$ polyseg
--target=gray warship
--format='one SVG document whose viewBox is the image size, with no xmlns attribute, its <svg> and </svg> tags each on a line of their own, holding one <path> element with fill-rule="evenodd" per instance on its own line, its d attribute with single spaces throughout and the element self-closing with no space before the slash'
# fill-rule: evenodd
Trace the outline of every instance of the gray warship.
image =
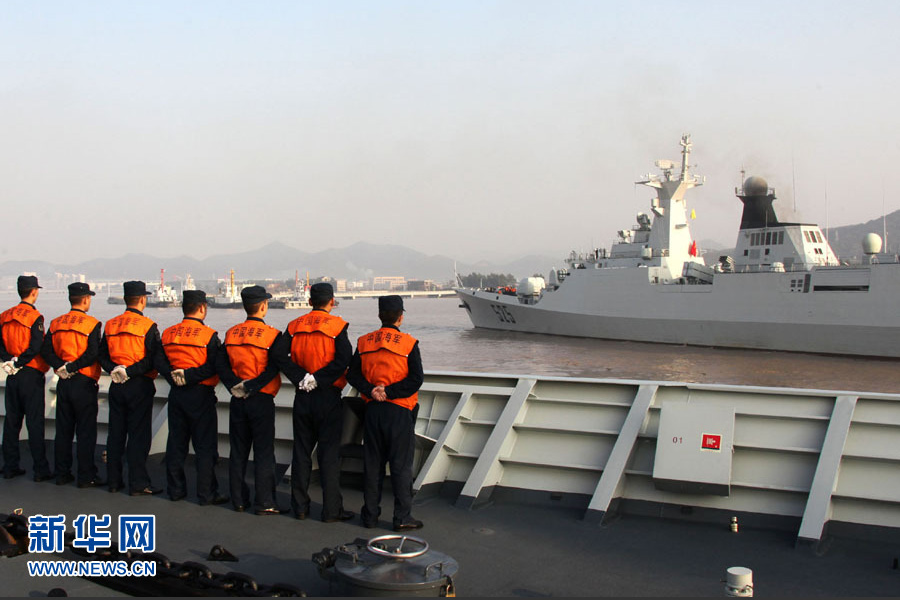
<svg viewBox="0 0 900 600">
<path fill-rule="evenodd" d="M 870 233 L 864 242 L 865 261 L 853 266 L 840 263 L 817 224 L 779 222 L 773 207 L 775 192 L 762 177 L 749 176 L 735 192 L 744 205 L 733 256 L 721 256 L 715 264 L 706 265 L 691 235 L 686 192 L 705 181 L 691 172 L 689 162 L 692 145 L 689 135 L 683 135 L 680 171 L 672 160 L 655 161 L 661 172 L 636 182 L 657 190 L 648 213 L 638 213 L 636 227 L 619 231 L 612 248 L 568 255 L 565 268 L 551 271 L 547 280 L 538 276 L 520 280 L 515 296 L 488 290 L 461 288 L 455 290 L 475 327 L 581 337 L 712 346 L 887 357 L 900 357 L 900 313 L 893 302 L 900 292 L 900 265 L 896 256 L 882 253 L 880 237 Z"/>
</svg>

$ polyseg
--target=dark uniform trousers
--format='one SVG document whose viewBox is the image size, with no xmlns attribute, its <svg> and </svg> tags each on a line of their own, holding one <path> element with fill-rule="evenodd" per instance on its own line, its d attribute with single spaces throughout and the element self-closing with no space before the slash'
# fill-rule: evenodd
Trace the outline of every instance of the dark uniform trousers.
<svg viewBox="0 0 900 600">
<path fill-rule="evenodd" d="M 310 392 L 300 390 L 296 392 L 293 407 L 293 431 L 294 437 L 291 476 L 292 498 L 291 503 L 294 514 L 309 513 L 310 498 L 308 492 L 312 467 L 311 455 L 317 444 L 317 458 L 323 494 L 322 519 L 338 518 L 344 509 L 340 489 L 340 469 L 339 454 L 343 421 L 343 410 L 340 390 L 330 385 L 323 389 L 318 388 Z"/>
<path fill-rule="evenodd" d="M 186 495 L 186 479 L 184 467 L 190 443 L 194 446 L 197 474 L 197 489 L 198 499 L 203 502 L 212 500 L 218 494 L 218 483 L 214 471 L 217 458 L 217 428 L 216 395 L 213 387 L 207 385 L 198 384 L 187 387 L 172 387 L 168 402 L 168 418 L 169 432 L 166 451 L 166 460 L 168 491 L 171 498 Z"/>
<path fill-rule="evenodd" d="M 77 480 L 79 484 L 98 479 L 98 473 L 95 462 L 95 454 L 97 434 L 98 398 L 98 384 L 94 379 L 80 373 L 75 373 L 68 379 L 61 379 L 57 384 L 56 432 L 55 445 L 55 469 L 57 477 L 66 474 L 71 474 L 73 463 L 73 440 L 77 435 Z"/>
<path fill-rule="evenodd" d="M 150 486 L 151 482 L 146 466 L 152 438 L 152 411 L 155 386 L 152 379 L 144 376 L 136 376 L 123 383 L 111 383 L 109 390 L 109 422 L 107 442 L 107 464 L 109 487 L 122 487 L 123 477 L 123 459 L 127 461 L 129 491 L 138 491 Z"/>
<path fill-rule="evenodd" d="M 230 452 L 229 479 L 231 496 L 233 504 L 249 507 L 250 491 L 245 479 L 251 446 L 254 454 L 255 503 L 256 508 L 275 508 L 276 467 L 274 450 L 275 420 L 274 396 L 257 392 L 247 398 L 241 399 L 232 397 L 229 412 Z"/>
<path fill-rule="evenodd" d="M 361 517 L 364 524 L 376 524 L 381 511 L 380 505 L 385 475 L 385 463 L 390 465 L 391 481 L 394 497 L 393 525 L 409 521 L 411 517 L 412 499 L 412 468 L 415 446 L 415 412 L 390 402 L 371 401 L 366 404 L 364 423 L 364 505 L 361 512 Z"/>
<path fill-rule="evenodd" d="M 51 473 L 45 447 L 44 388 L 45 382 L 44 373 L 30 367 L 24 367 L 15 375 L 9 375 L 6 380 L 5 393 L 5 415 L 3 429 L 2 449 L 5 471 L 10 472 L 20 467 L 19 435 L 24 419 L 28 433 L 28 442 L 33 462 L 34 475 L 47 476 Z"/>
</svg>

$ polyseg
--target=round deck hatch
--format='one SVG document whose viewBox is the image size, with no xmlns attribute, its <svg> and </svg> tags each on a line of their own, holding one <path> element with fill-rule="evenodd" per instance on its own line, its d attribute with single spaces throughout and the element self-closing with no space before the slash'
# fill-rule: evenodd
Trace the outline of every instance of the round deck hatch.
<svg viewBox="0 0 900 600">
<path fill-rule="evenodd" d="M 312 560 L 317 566 L 322 577 L 329 581 L 330 594 L 342 596 L 391 596 L 442 597 L 455 596 L 453 578 L 458 570 L 457 560 L 431 548 L 424 539 L 413 536 L 396 534 L 367 539 L 360 538 L 351 543 L 342 545 L 333 549 L 327 548 L 313 555 Z"/>
</svg>

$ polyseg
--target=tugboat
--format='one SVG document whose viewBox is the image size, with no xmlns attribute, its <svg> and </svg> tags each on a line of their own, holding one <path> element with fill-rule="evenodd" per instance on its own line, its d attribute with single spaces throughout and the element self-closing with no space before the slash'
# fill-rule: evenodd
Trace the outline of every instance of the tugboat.
<svg viewBox="0 0 900 600">
<path fill-rule="evenodd" d="M 304 309 L 309 308 L 309 273 L 307 272 L 305 280 L 301 286 L 299 278 L 299 273 L 295 270 L 295 286 L 293 294 L 288 298 L 284 300 L 284 309 Z"/>
<path fill-rule="evenodd" d="M 239 285 L 235 283 L 234 269 L 231 269 L 228 283 L 216 296 L 212 297 L 208 304 L 209 308 L 241 309 L 243 305 L 240 293 L 244 287 L 248 287 L 253 284 Z M 269 309 L 275 309 L 285 308 L 283 300 L 273 298 L 269 300 Z"/>
<path fill-rule="evenodd" d="M 231 268 L 229 281 L 226 287 L 208 301 L 209 308 L 242 308 L 243 306 L 240 295 L 240 290 L 235 284 L 234 270 Z"/>
<path fill-rule="evenodd" d="M 182 296 L 184 291 L 195 290 L 196 288 L 194 281 L 190 273 L 188 273 L 185 278 L 182 284 Z"/>
<path fill-rule="evenodd" d="M 475 327 L 570 336 L 695 345 L 889 357 L 900 357 L 900 312 L 896 308 L 896 298 L 900 296 L 900 263 L 897 256 L 883 253 L 878 235 L 867 234 L 863 249 L 867 258 L 858 266 L 841 265 L 817 224 L 780 222 L 773 208 L 775 192 L 762 177 L 747 177 L 735 192 L 744 207 L 733 256 L 721 256 L 713 266 L 706 265 L 690 232 L 686 192 L 705 181 L 691 172 L 689 162 L 692 145 L 689 135 L 683 135 L 680 171 L 672 160 L 655 161 L 661 173 L 647 176 L 636 183 L 656 189 L 649 213 L 637 213 L 637 226 L 620 231 L 610 250 L 601 247 L 587 254 L 571 252 L 564 268 L 551 270 L 547 279 L 532 276 L 519 283 L 515 296 L 469 288 L 455 289 Z"/>
<path fill-rule="evenodd" d="M 170 286 L 165 284 L 164 269 L 160 270 L 160 284 L 153 293 L 147 300 L 147 306 L 155 308 L 166 308 L 181 307 L 181 302 L 176 291 Z"/>
<path fill-rule="evenodd" d="M 181 307 L 181 302 L 177 293 L 172 287 L 165 284 L 164 269 L 160 270 L 160 281 L 159 285 L 147 299 L 147 306 L 154 308 L 166 308 Z M 107 303 L 115 305 L 125 305 L 124 298 L 120 296 L 107 296 Z"/>
</svg>

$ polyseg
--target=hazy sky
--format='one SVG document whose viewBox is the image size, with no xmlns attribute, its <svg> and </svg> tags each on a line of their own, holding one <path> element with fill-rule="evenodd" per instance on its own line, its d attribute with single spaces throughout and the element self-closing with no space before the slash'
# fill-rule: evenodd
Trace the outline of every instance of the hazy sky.
<svg viewBox="0 0 900 600">
<path fill-rule="evenodd" d="M 690 196 L 695 238 L 734 243 L 741 205 L 733 194 L 742 166 L 776 186 L 783 212 L 796 201 L 799 219 L 826 224 L 833 226 L 861 222 L 900 208 L 893 176 L 900 163 L 900 41 L 899 2 L 525 2 L 224 2 L 20 2 L 4 0 L 0 6 L 0 261 L 33 258 L 67 262 L 134 252 L 201 257 L 256 248 L 273 239 L 312 252 L 362 241 L 396 243 L 462 260 L 514 257 L 530 253 L 564 255 L 571 249 L 605 246 L 647 206 L 652 190 L 632 186 L 657 158 L 678 159 L 680 133 L 692 133 L 697 171 L 709 180 Z"/>
</svg>

